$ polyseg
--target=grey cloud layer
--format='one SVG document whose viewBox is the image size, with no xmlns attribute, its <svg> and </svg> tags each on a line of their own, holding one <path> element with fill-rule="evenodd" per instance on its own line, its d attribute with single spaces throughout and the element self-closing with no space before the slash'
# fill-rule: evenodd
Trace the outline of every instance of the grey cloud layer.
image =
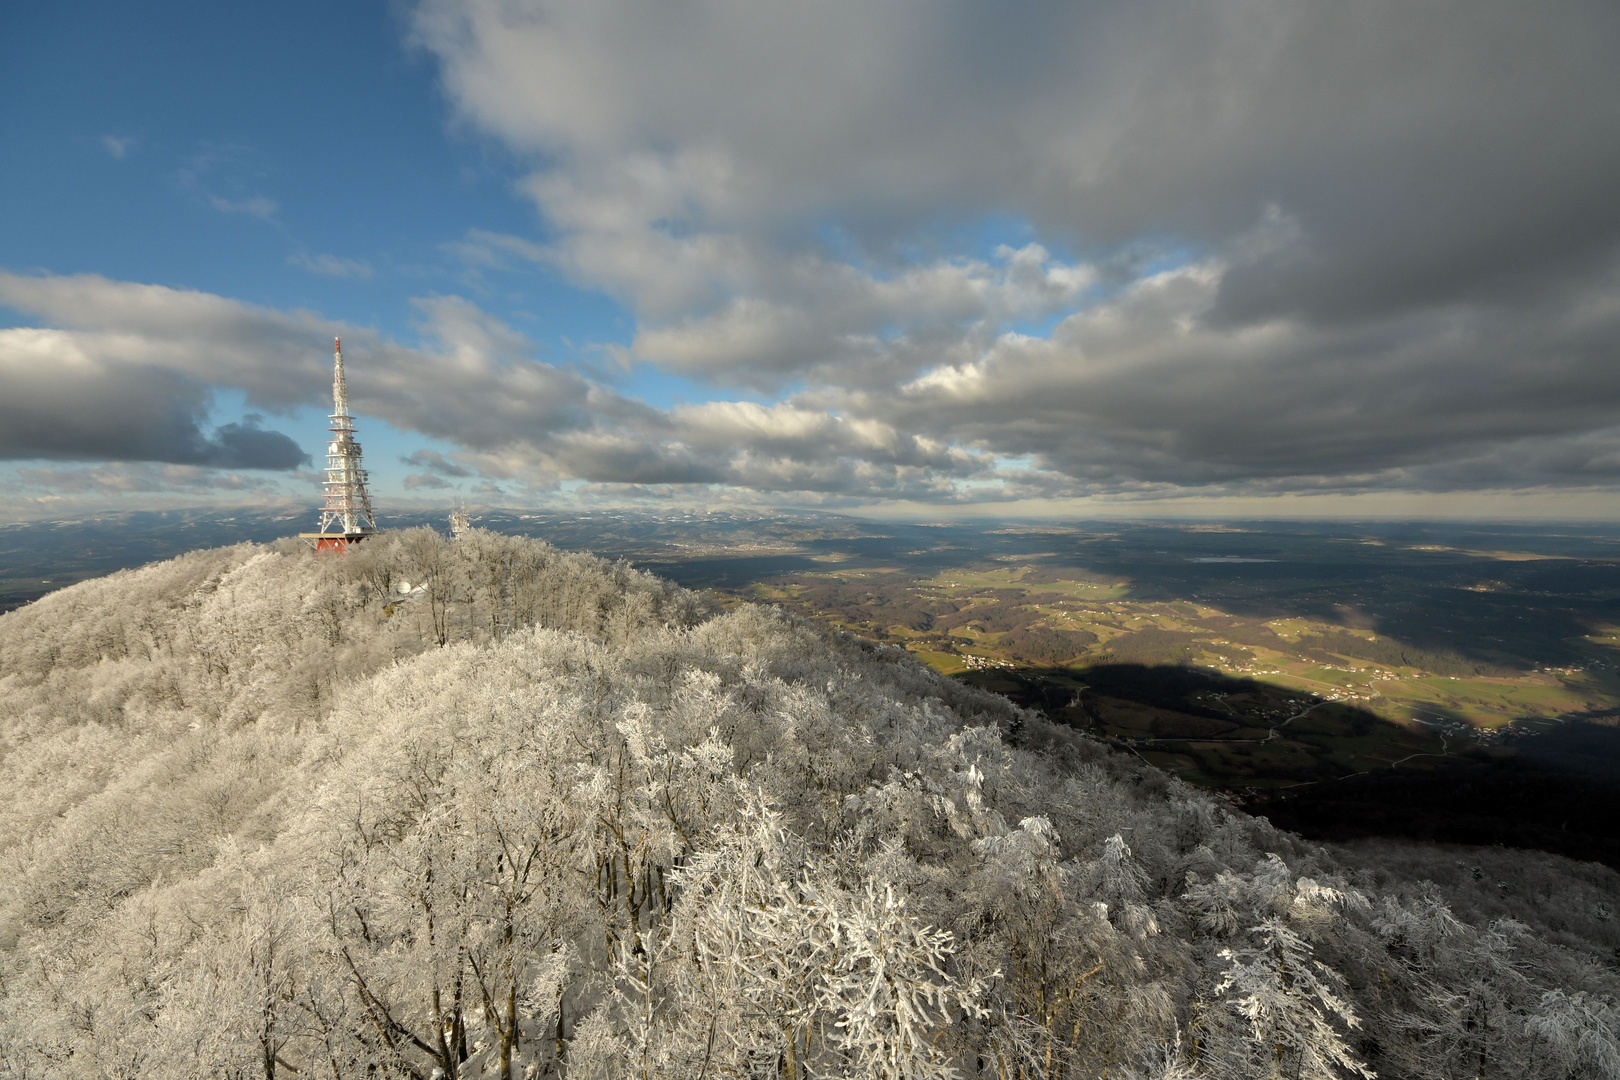
<svg viewBox="0 0 1620 1080">
<path fill-rule="evenodd" d="M 502 251 L 547 261 L 627 302 L 639 319 L 629 357 L 729 385 L 802 387 L 772 424 L 809 411 L 849 424 L 880 422 L 920 446 L 965 448 L 960 460 L 808 438 L 790 447 L 742 430 L 729 457 L 682 433 L 680 417 L 588 434 L 572 461 L 608 463 L 617 477 L 747 477 L 750 483 L 982 498 L 1011 491 L 1068 494 L 1151 485 L 1250 485 L 1254 490 L 1613 482 L 1620 394 L 1616 384 L 1620 158 L 1620 7 L 1604 2 L 1532 5 L 1490 0 L 1302 5 L 1282 0 L 1018 5 L 1016 12 L 967 2 L 763 4 L 702 0 L 670 10 L 602 0 L 424 0 L 415 11 L 415 39 L 440 58 L 446 89 L 464 117 L 535 161 L 525 186 L 560 238 L 546 247 L 507 237 Z M 932 239 L 991 217 L 1026 222 L 1039 244 L 977 257 Z M 1050 339 L 1007 332 L 1064 315 Z M 1185 269 L 1165 279 L 1148 271 L 1180 260 Z M 1075 262 L 1045 249 L 1088 253 Z"/>
<path fill-rule="evenodd" d="M 330 339 L 341 334 L 368 359 L 351 377 L 351 402 L 357 410 L 483 451 L 576 425 L 595 412 L 614 412 L 614 405 L 577 374 L 522 358 L 527 342 L 458 297 L 418 300 L 435 348 L 416 350 L 302 311 L 282 312 L 196 291 L 112 281 L 95 275 L 27 276 L 0 273 L 0 303 L 54 323 L 56 328 L 0 330 L 0 369 L 12 391 L 5 406 L 14 412 L 8 456 L 66 456 L 195 463 L 195 420 L 206 408 L 208 386 L 238 386 L 251 406 L 273 414 L 330 400 Z M 222 465 L 235 453 L 266 449 L 272 436 L 291 446 L 283 435 L 229 424 L 215 435 Z"/>
<path fill-rule="evenodd" d="M 208 387 L 183 373 L 139 359 L 121 362 L 119 353 L 127 353 L 132 342 L 102 334 L 80 339 L 59 330 L 22 328 L 0 330 L 0 380 L 6 391 L 0 398 L 0 459 L 52 458 L 148 461 L 236 469 L 295 469 L 309 458 L 287 435 L 259 428 L 259 417 L 220 426 L 210 438 L 203 430 L 209 403 Z"/>
<path fill-rule="evenodd" d="M 306 312 L 278 312 L 211 295 L 83 277 L 0 276 L 0 299 L 55 329 L 0 331 L 0 357 L 33 417 L 66 417 L 66 427 L 6 423 L 35 454 L 62 430 L 75 455 L 197 462 L 209 452 L 272 455 L 266 430 L 219 431 L 201 450 L 196 422 L 209 385 L 237 385 L 267 415 L 326 398 L 329 337 L 340 332 L 361 358 L 351 381 L 357 410 L 461 446 L 453 458 L 411 459 L 415 488 L 484 476 L 518 488 L 580 477 L 601 487 L 715 484 L 805 497 L 975 502 L 1116 493 L 1456 490 L 1620 485 L 1620 63 L 1620 5 L 1462 0 L 1298 4 L 1288 0 L 989 5 L 956 0 L 787 4 L 697 0 L 674 7 L 605 0 L 422 0 L 411 23 L 465 122 L 505 142 L 531 165 L 519 187 L 546 217 L 548 242 L 476 231 L 445 247 L 481 273 L 536 260 L 621 300 L 635 317 L 636 335 L 616 358 L 775 398 L 654 409 L 568 368 L 539 363 L 525 337 L 455 296 L 417 300 L 427 343 L 414 349 Z"/>
<path fill-rule="evenodd" d="M 326 401 L 330 390 L 328 341 L 340 333 L 349 345 L 351 401 L 356 411 L 463 446 L 454 461 L 430 450 L 409 455 L 414 488 L 477 474 L 541 482 L 567 476 L 620 484 L 722 484 L 778 491 L 856 491 L 922 497 L 941 493 L 947 479 L 984 469 L 973 454 L 872 419 L 838 417 L 823 409 L 724 401 L 660 411 L 626 398 L 577 374 L 529 359 L 526 339 L 463 299 L 442 297 L 418 301 L 433 348 L 410 348 L 305 312 L 279 312 L 208 294 L 112 281 L 95 276 L 39 277 L 0 274 L 0 302 L 60 324 L 58 328 L 0 330 L 0 361 L 18 418 L 8 429 L 13 457 L 103 458 L 224 465 L 283 436 L 248 425 L 227 425 L 216 433 L 217 454 L 198 454 L 188 418 L 204 407 L 207 385 L 240 386 L 253 406 L 273 412 Z"/>
<path fill-rule="evenodd" d="M 1105 485 L 1118 481 L 1193 483 L 1320 477 L 1406 481 L 1449 473 L 1443 464 L 1494 459 L 1504 466 L 1533 439 L 1541 450 L 1495 478 L 1535 483 L 1615 479 L 1613 451 L 1620 414 L 1620 290 L 1613 281 L 1550 305 L 1534 319 L 1489 308 L 1454 307 L 1345 326 L 1278 320 L 1241 327 L 1209 324 L 1203 317 L 1216 301 L 1223 280 L 1218 267 L 1196 266 L 1138 283 L 1118 299 L 1066 319 L 1048 341 L 1006 337 L 970 364 L 940 367 L 907 385 L 898 400 L 860 401 L 865 408 L 887 407 L 899 426 L 949 431 L 1009 455 L 1036 455 L 1067 476 Z M 1456 483 L 1468 470 L 1450 469 Z"/>
<path fill-rule="evenodd" d="M 888 388 L 821 385 L 774 406 L 726 400 L 657 410 L 525 355 L 528 342 L 463 299 L 439 298 L 419 302 L 434 348 L 410 348 L 304 313 L 282 313 L 203 294 L 87 278 L 0 277 L 0 300 L 67 323 L 66 328 L 0 330 L 0 362 L 12 390 L 6 427 L 10 456 L 94 457 L 241 466 L 266 458 L 284 437 L 249 425 L 220 428 L 212 450 L 200 449 L 192 417 L 205 398 L 204 381 L 240 386 L 258 408 L 323 403 L 329 390 L 326 341 L 341 332 L 355 357 L 351 386 L 357 411 L 461 445 L 453 458 L 424 450 L 407 457 L 411 488 L 435 488 L 477 474 L 542 486 L 572 476 L 607 485 L 714 484 L 807 497 L 976 502 L 1122 492 L 1170 493 L 1191 486 L 1231 492 L 1319 491 L 1382 487 L 1438 489 L 1612 483 L 1620 471 L 1620 368 L 1612 363 L 1613 342 L 1620 338 L 1620 289 L 1610 286 L 1573 293 L 1544 320 L 1524 325 L 1487 308 L 1401 314 L 1384 324 L 1322 327 L 1291 319 L 1234 328 L 1207 320 L 1228 270 L 1211 260 L 1149 276 L 1061 321 L 1048 337 L 1001 334 Z"/>
<path fill-rule="evenodd" d="M 1484 281 L 1582 263 L 1609 250 L 1620 214 L 1609 194 L 1620 163 L 1619 9 L 1605 2 L 1529 5 L 1495 0 L 1300 5 L 1282 0 L 1228 0 L 1218 3 L 1021 4 L 1014 14 L 972 3 L 762 5 L 711 0 L 653 11 L 626 3 L 427 0 L 417 11 L 417 37 L 442 57 L 447 87 L 468 118 L 519 147 L 550 155 L 530 186 L 559 224 L 591 236 L 590 250 L 569 252 L 583 269 L 661 304 L 672 300 L 625 256 L 664 255 L 698 271 L 755 230 L 791 230 L 822 216 L 875 240 L 945 216 L 1008 211 L 1030 217 L 1043 232 L 1095 248 L 1160 233 L 1221 244 L 1273 202 L 1301 219 L 1308 245 L 1289 255 L 1288 285 L 1262 270 L 1228 281 L 1229 303 L 1242 311 L 1298 304 L 1313 310 L 1442 298 Z M 701 235 L 659 253 L 639 231 L 670 220 Z"/>
</svg>

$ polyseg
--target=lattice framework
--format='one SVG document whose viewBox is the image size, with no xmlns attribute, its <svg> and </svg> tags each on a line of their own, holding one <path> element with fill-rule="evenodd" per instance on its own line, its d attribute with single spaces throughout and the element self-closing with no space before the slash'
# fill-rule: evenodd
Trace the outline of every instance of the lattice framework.
<svg viewBox="0 0 1620 1080">
<path fill-rule="evenodd" d="M 326 478 L 324 482 L 325 500 L 320 522 L 320 534 L 340 534 L 350 539 L 357 539 L 375 532 L 376 526 L 367 486 L 368 476 L 362 465 L 361 445 L 355 439 L 354 419 L 349 410 L 340 339 L 335 339 L 333 396 L 334 410 L 330 417 L 332 438 L 328 447 Z"/>
</svg>

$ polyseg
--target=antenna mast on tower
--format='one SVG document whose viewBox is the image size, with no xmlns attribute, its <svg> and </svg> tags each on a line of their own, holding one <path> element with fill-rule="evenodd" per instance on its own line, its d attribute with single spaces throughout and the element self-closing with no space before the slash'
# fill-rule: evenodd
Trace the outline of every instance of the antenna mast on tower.
<svg viewBox="0 0 1620 1080">
<path fill-rule="evenodd" d="M 361 446 L 354 438 L 354 417 L 349 414 L 346 380 L 344 373 L 340 339 L 335 339 L 333 392 L 334 410 L 330 417 L 331 440 L 328 447 L 325 487 L 325 501 L 320 520 L 320 532 L 300 536 L 313 540 L 317 550 L 345 551 L 350 543 L 356 543 L 377 531 L 367 487 L 367 474 L 361 463 Z"/>
</svg>

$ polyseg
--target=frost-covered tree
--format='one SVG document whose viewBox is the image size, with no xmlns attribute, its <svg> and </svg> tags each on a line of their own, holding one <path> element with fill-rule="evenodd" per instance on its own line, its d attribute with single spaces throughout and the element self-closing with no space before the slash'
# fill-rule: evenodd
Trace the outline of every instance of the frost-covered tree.
<svg viewBox="0 0 1620 1080">
<path fill-rule="evenodd" d="M 1620 1075 L 1620 1014 L 1612 1000 L 1595 997 L 1585 992 L 1567 994 L 1561 990 L 1552 990 L 1542 994 L 1538 1011 L 1525 1022 L 1529 1032 L 1543 1041 L 1554 1069 L 1569 1077 Z"/>
<path fill-rule="evenodd" d="M 218 549 L 75 586 L 0 619 L 0 1077 L 478 1077 L 1125 1077 L 1185 1080 L 1193 1076 L 1616 1077 L 1612 923 L 1603 918 L 1620 878 L 1603 868 L 1537 862 L 1534 910 L 1467 894 L 1431 854 L 1369 870 L 1279 831 L 1099 743 L 927 670 L 898 650 L 836 635 L 758 605 L 715 614 L 702 598 L 624 566 L 474 529 L 454 545 L 425 530 L 372 539 L 344 559 L 318 558 L 292 544 Z"/>
<path fill-rule="evenodd" d="M 1330 1080 L 1348 1074 L 1371 1078 L 1372 1072 L 1356 1058 L 1344 1038 L 1344 1032 L 1361 1025 L 1354 1009 L 1343 995 L 1342 982 L 1332 970 L 1314 958 L 1311 946 L 1281 918 L 1273 917 L 1250 929 L 1254 942 L 1240 949 L 1224 948 L 1220 955 L 1229 963 L 1216 990 L 1246 1023 L 1246 1038 L 1240 1043 L 1225 1039 L 1211 1049 L 1214 1067 L 1228 1075 L 1300 1080 Z"/>
</svg>

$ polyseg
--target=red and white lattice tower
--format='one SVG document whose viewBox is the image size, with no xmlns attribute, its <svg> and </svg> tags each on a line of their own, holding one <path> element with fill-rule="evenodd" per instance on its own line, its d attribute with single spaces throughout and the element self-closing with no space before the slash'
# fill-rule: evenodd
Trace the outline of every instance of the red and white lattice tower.
<svg viewBox="0 0 1620 1080">
<path fill-rule="evenodd" d="M 361 446 L 354 438 L 354 419 L 349 411 L 340 340 L 335 340 L 333 393 L 334 410 L 330 417 L 332 438 L 328 446 L 325 486 L 325 505 L 322 510 L 319 533 L 300 535 L 314 541 L 317 550 L 345 551 L 348 545 L 362 540 L 377 531 L 367 487 L 367 474 L 361 463 Z"/>
</svg>

